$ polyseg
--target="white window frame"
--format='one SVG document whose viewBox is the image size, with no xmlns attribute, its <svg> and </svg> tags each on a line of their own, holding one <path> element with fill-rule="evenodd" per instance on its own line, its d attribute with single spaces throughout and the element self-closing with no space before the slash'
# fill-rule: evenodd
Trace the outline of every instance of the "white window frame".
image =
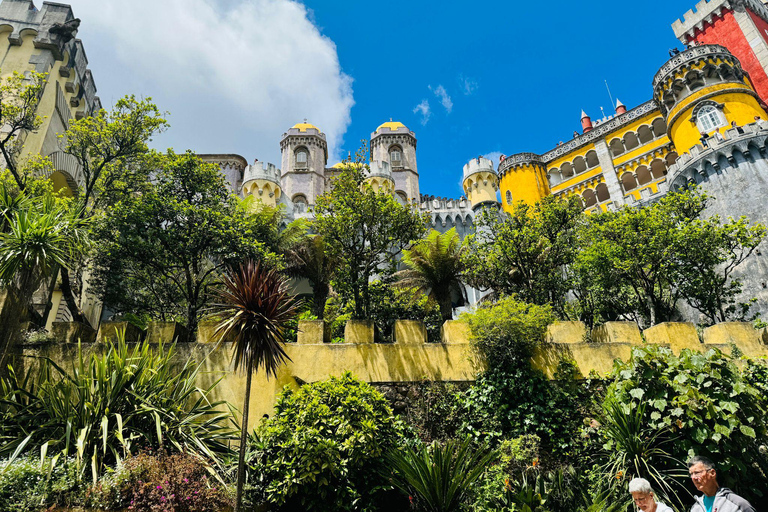
<svg viewBox="0 0 768 512">
<path fill-rule="evenodd" d="M 725 121 L 724 117 L 717 107 L 710 105 L 705 105 L 696 113 L 696 123 L 700 132 L 707 133 L 711 132 L 725 125 Z"/>
<path fill-rule="evenodd" d="M 295 152 L 295 164 L 296 168 L 308 168 L 308 159 L 309 155 L 307 150 L 302 148 Z M 304 154 L 304 161 L 300 160 L 300 155 Z"/>
</svg>

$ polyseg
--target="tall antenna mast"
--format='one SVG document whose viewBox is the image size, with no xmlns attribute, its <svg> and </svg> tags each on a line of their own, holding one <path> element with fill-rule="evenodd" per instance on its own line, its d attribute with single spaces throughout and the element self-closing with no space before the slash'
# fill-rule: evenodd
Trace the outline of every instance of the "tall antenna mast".
<svg viewBox="0 0 768 512">
<path fill-rule="evenodd" d="M 604 80 L 606 86 L 607 92 L 608 92 L 612 107 L 615 111 L 616 107 L 616 104 L 613 99 L 608 85 L 607 80 Z"/>
</svg>

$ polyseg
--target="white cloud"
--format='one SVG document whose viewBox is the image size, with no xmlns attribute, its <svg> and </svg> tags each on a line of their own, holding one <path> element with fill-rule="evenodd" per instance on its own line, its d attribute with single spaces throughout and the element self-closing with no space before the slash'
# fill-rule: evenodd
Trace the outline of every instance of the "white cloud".
<svg viewBox="0 0 768 512">
<path fill-rule="evenodd" d="M 317 29 L 304 5 L 292 0 L 180 0 L 118 2 L 114 0 L 70 0 L 75 16 L 83 19 L 78 35 L 83 41 L 103 104 L 110 105 L 123 94 L 151 95 L 161 109 L 171 111 L 171 130 L 159 141 L 202 152 L 240 153 L 251 161 L 254 157 L 279 163 L 279 138 L 289 127 L 306 118 L 326 134 L 331 158 L 336 158 L 350 120 L 350 110 L 353 104 L 352 79 L 341 71 L 335 44 Z"/>
<path fill-rule="evenodd" d="M 429 120 L 431 116 L 431 109 L 428 100 L 424 98 L 413 110 L 414 115 L 417 113 L 421 115 L 421 124 L 426 125 Z"/>
<path fill-rule="evenodd" d="M 459 80 L 460 86 L 463 94 L 468 96 L 472 94 L 476 91 L 478 87 L 478 82 L 472 79 L 463 75 L 459 75 Z"/>
<path fill-rule="evenodd" d="M 453 107 L 453 103 L 445 88 L 441 85 L 438 85 L 434 90 L 430 84 L 429 88 L 435 95 L 440 101 L 442 105 L 446 110 L 447 113 L 451 113 Z"/>
</svg>

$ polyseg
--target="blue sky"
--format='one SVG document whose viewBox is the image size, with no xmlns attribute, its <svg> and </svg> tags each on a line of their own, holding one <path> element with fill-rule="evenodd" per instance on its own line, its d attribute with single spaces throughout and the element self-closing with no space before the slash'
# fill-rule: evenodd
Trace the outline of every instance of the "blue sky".
<svg viewBox="0 0 768 512">
<path fill-rule="evenodd" d="M 475 156 L 492 153 L 544 152 L 578 131 L 581 108 L 595 119 L 612 111 L 604 81 L 608 81 L 613 95 L 631 108 L 651 98 L 651 78 L 668 57 L 668 49 L 678 43 L 669 25 L 695 5 L 695 0 L 651 0 L 640 2 L 591 1 L 509 2 L 398 1 L 382 2 L 308 0 L 303 3 L 287 0 L 137 0 L 127 3 L 116 0 L 71 0 L 75 15 L 83 20 L 80 31 L 103 103 L 108 106 L 125 93 L 152 97 L 162 109 L 171 111 L 171 129 L 153 142 L 156 147 L 190 148 L 200 153 L 234 153 L 279 164 L 279 137 L 288 128 L 305 117 L 327 133 L 332 155 L 330 164 L 360 146 L 358 142 L 391 116 L 416 132 L 422 193 L 459 197 L 462 165 Z"/>
<path fill-rule="evenodd" d="M 600 117 L 600 107 L 612 114 L 604 80 L 608 81 L 612 93 L 630 108 L 650 99 L 652 76 L 668 58 L 668 49 L 677 42 L 669 25 L 694 5 L 690 0 L 623 2 L 600 0 L 591 2 L 554 1 L 546 2 L 393 2 L 389 3 L 308 1 L 318 27 L 336 43 L 343 70 L 354 78 L 355 103 L 345 141 L 348 150 L 389 116 L 404 123 L 417 134 L 422 193 L 450 196 L 460 195 L 459 183 L 463 164 L 472 157 L 493 152 L 509 154 L 523 151 L 544 152 L 579 129 L 581 108 L 594 118 Z M 432 113 L 427 121 L 412 109 L 426 99 Z M 434 92 L 441 85 L 450 97 L 452 108 L 448 111 Z"/>
</svg>

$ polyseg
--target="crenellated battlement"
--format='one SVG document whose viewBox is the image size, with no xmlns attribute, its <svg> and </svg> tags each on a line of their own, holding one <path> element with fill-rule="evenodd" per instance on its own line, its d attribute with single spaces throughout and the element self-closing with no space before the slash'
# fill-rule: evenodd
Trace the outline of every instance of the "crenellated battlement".
<svg viewBox="0 0 768 512">
<path fill-rule="evenodd" d="M 251 165 L 247 166 L 244 172 L 243 181 L 244 184 L 253 180 L 265 180 L 270 181 L 280 186 L 281 170 L 271 163 L 256 161 Z"/>
<path fill-rule="evenodd" d="M 369 168 L 368 177 L 379 177 L 386 178 L 392 180 L 392 175 L 391 168 L 389 163 L 385 161 L 371 161 L 369 164 Z"/>
<path fill-rule="evenodd" d="M 687 11 L 683 16 L 682 20 L 678 19 L 671 25 L 675 35 L 683 44 L 687 44 L 695 38 L 696 34 L 704 29 L 706 25 L 712 24 L 717 18 L 721 17 L 727 12 L 747 8 L 754 13 L 768 22 L 768 7 L 759 0 L 702 0 L 697 3 L 693 9 Z"/>
<path fill-rule="evenodd" d="M 471 160 L 463 166 L 463 179 L 466 180 L 470 176 L 477 173 L 490 173 L 494 175 L 496 174 L 494 168 L 493 162 L 489 159 L 482 157 L 478 157 Z"/>
<path fill-rule="evenodd" d="M 701 184 L 713 175 L 720 174 L 724 166 L 733 166 L 737 161 L 752 160 L 765 153 L 768 140 L 768 122 L 762 121 L 739 127 L 735 127 L 725 130 L 722 138 L 711 137 L 707 139 L 707 148 L 700 144 L 693 146 L 689 153 L 683 153 L 669 169 L 667 178 L 668 190 L 679 190 L 687 187 L 690 182 Z"/>
</svg>

